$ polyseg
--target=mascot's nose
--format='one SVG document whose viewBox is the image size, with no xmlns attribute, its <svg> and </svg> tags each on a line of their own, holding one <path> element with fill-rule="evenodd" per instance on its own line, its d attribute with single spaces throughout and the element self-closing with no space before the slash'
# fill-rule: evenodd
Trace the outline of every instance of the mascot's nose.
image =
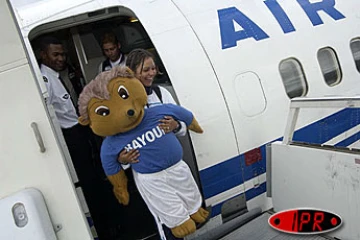
<svg viewBox="0 0 360 240">
<path fill-rule="evenodd" d="M 127 115 L 131 117 L 132 116 L 134 116 L 135 112 L 135 111 L 131 109 L 127 111 Z"/>
</svg>

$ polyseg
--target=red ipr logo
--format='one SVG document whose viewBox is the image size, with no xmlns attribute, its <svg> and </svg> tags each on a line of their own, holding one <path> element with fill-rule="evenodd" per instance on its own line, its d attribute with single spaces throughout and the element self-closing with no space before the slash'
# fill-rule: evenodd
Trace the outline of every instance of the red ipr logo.
<svg viewBox="0 0 360 240">
<path fill-rule="evenodd" d="M 271 216 L 268 221 L 269 225 L 275 229 L 284 232 L 294 234 L 318 234 L 327 232 L 332 231 L 340 227 L 342 223 L 340 216 L 330 212 L 317 209 L 308 209 L 303 208 L 299 209 L 291 209 L 279 212 Z"/>
</svg>

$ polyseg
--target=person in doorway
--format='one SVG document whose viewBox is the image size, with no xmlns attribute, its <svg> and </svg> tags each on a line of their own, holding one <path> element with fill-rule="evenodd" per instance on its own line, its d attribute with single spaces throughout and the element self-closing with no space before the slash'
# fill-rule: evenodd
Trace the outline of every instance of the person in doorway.
<svg viewBox="0 0 360 240">
<path fill-rule="evenodd" d="M 102 200 L 106 194 L 102 181 L 98 176 L 94 167 L 93 161 L 92 148 L 90 142 L 91 135 L 92 133 L 89 128 L 78 124 L 78 115 L 75 107 L 79 90 L 79 85 L 73 85 L 74 81 L 74 76 L 70 75 L 68 71 L 64 71 L 67 67 L 65 51 L 62 42 L 52 36 L 42 37 L 40 44 L 40 53 L 41 63 L 40 68 L 49 96 L 46 101 L 53 106 L 56 117 L 59 123 L 68 149 L 82 189 L 97 231 L 101 239 L 102 233 L 106 223 L 106 218 L 103 213 L 106 205 Z M 64 79 L 60 74 L 65 72 Z"/>
<path fill-rule="evenodd" d="M 153 55 L 148 51 L 143 49 L 134 49 L 127 55 L 126 66 L 130 68 L 134 72 L 135 76 L 143 85 L 147 94 L 147 107 L 153 107 L 162 104 L 177 104 L 168 90 L 160 86 L 153 84 L 154 79 L 157 74 L 157 67 L 156 67 Z M 165 116 L 165 118 L 160 120 L 159 127 L 166 133 L 174 132 L 177 137 L 185 136 L 187 130 L 185 122 L 177 121 L 169 116 Z M 138 150 L 134 149 L 127 152 L 124 150 L 120 152 L 118 159 L 120 163 L 125 164 L 124 169 L 128 163 L 137 163 L 140 155 Z M 173 235 L 169 228 L 161 224 L 156 215 L 153 215 L 158 226 L 160 235 L 164 235 L 167 240 L 175 240 L 179 239 Z"/>
<path fill-rule="evenodd" d="M 106 33 L 102 38 L 101 43 L 102 51 L 106 58 L 103 62 L 101 62 L 99 66 L 98 73 L 109 70 L 113 67 L 116 66 L 125 66 L 126 60 L 126 56 L 121 51 L 121 45 L 118 39 L 114 33 L 110 32 L 111 33 Z"/>
<path fill-rule="evenodd" d="M 157 67 L 156 67 L 153 55 L 148 51 L 143 49 L 134 49 L 128 54 L 126 62 L 126 66 L 130 68 L 134 73 L 136 78 L 139 79 L 145 88 L 147 95 L 147 107 L 152 107 L 161 104 L 176 104 L 174 99 L 168 90 L 160 86 L 153 84 L 154 79 L 157 73 Z M 187 130 L 186 126 L 184 122 L 174 120 L 171 116 L 167 116 L 159 121 L 162 122 L 158 125 L 167 133 L 172 132 L 178 137 L 185 136 Z M 132 163 L 136 163 L 138 160 L 139 154 L 137 150 L 132 150 L 128 152 L 122 151 L 119 156 L 119 161 L 124 164 Z"/>
<path fill-rule="evenodd" d="M 172 96 L 169 91 L 162 87 L 153 84 L 154 79 L 157 73 L 157 67 L 156 67 L 153 55 L 148 51 L 143 49 L 133 49 L 129 54 L 126 62 L 126 66 L 127 66 L 135 73 L 135 77 L 140 80 L 144 87 L 148 96 L 148 103 L 147 107 L 151 107 L 155 106 L 159 104 L 177 104 Z M 161 121 L 160 127 L 166 132 L 174 132 L 178 136 L 185 136 L 187 129 L 185 123 L 176 121 L 172 117 L 167 117 Z"/>
<path fill-rule="evenodd" d="M 156 67 L 153 55 L 148 51 L 143 49 L 133 49 L 129 54 L 126 61 L 126 66 L 130 68 L 134 73 L 136 78 L 139 79 L 145 88 L 147 95 L 147 107 L 152 107 L 161 104 L 177 104 L 172 96 L 169 91 L 162 87 L 157 85 L 153 84 L 154 79 L 157 73 L 157 67 Z M 162 122 L 158 125 L 167 133 L 172 132 L 179 137 L 186 135 L 187 130 L 186 126 L 184 122 L 174 120 L 171 116 L 167 116 L 159 121 Z M 124 164 L 132 163 L 136 163 L 138 160 L 139 154 L 137 150 L 132 150 L 128 152 L 122 151 L 119 156 L 119 161 Z"/>
</svg>

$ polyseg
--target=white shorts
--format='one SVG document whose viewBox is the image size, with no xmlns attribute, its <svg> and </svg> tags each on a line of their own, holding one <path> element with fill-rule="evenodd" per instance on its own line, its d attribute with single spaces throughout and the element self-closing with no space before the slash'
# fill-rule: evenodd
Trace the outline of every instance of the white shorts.
<svg viewBox="0 0 360 240">
<path fill-rule="evenodd" d="M 196 213 L 201 206 L 202 200 L 198 187 L 187 164 L 182 160 L 169 168 L 156 173 L 147 174 L 143 174 L 133 171 L 135 182 L 139 191 L 152 214 L 158 217 L 163 224 L 170 228 L 174 228 L 189 219 L 189 215 Z"/>
</svg>

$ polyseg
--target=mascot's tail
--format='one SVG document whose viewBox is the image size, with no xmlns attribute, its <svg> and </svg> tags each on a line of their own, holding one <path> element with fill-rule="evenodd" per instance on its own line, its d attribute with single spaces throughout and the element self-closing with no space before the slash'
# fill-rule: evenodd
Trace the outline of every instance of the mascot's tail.
<svg viewBox="0 0 360 240">
<path fill-rule="evenodd" d="M 188 129 L 193 131 L 197 133 L 203 133 L 203 130 L 202 129 L 195 118 L 196 117 L 194 117 L 191 123 L 188 127 Z"/>
</svg>

